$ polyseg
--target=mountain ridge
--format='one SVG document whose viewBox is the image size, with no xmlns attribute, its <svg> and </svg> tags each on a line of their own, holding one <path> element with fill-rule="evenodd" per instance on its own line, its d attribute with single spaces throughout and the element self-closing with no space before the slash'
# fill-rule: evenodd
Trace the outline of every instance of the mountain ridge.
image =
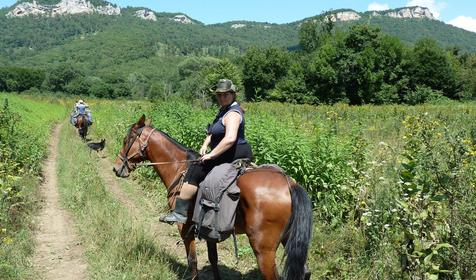
<svg viewBox="0 0 476 280">
<path fill-rule="evenodd" d="M 373 11 L 359 12 L 352 9 L 342 8 L 344 9 L 333 10 L 309 17 L 307 18 L 315 18 L 323 15 L 334 16 L 334 21 L 339 21 L 357 20 L 366 15 L 370 14 L 374 16 L 387 16 L 397 18 L 421 18 L 436 19 L 428 8 L 420 6 L 412 6 L 410 7 L 404 7 L 379 11 Z M 27 13 L 23 12 L 19 14 L 15 14 L 15 9 L 19 9 L 23 5 L 39 7 L 38 9 L 45 10 L 40 7 L 50 8 L 53 6 L 57 6 L 63 3 L 68 3 L 68 8 L 72 9 L 77 8 L 81 8 L 81 6 L 92 6 L 93 8 L 110 6 L 118 9 L 116 14 L 120 14 L 122 9 L 128 9 L 118 7 L 118 5 L 102 0 L 30 0 L 21 0 L 6 9 L 11 9 L 8 14 L 12 16 L 39 15 L 39 11 L 28 11 Z M 161 13 L 149 8 L 142 8 L 156 14 Z M 302 21 L 301 20 L 281 24 L 291 24 Z M 187 16 L 191 20 L 198 22 L 199 21 Z M 212 25 L 221 24 L 220 22 L 206 25 Z M 68 15 L 68 11 L 64 10 L 63 13 Z M 351 16 L 350 18 L 345 16 L 346 13 Z M 174 14 L 180 14 L 185 15 L 184 13 L 171 13 Z M 87 9 L 86 13 L 91 13 Z M 136 7 L 127 7 L 131 9 Z M 237 22 L 242 20 L 233 20 Z M 76 11 L 73 13 L 81 13 Z M 40 13 L 40 15 L 44 15 L 44 13 Z M 267 24 L 271 24 L 270 22 L 266 22 Z"/>
<path fill-rule="evenodd" d="M 329 11 L 318 15 L 289 23 L 281 24 L 266 22 L 235 20 L 222 23 L 205 24 L 183 13 L 156 12 L 146 7 L 131 7 L 121 8 L 120 16 L 105 16 L 95 13 L 87 14 L 68 14 L 63 16 L 47 17 L 38 16 L 6 17 L 7 13 L 19 5 L 30 1 L 19 1 L 16 5 L 6 8 L 0 9 L 0 29 L 5 31 L 0 36 L 0 56 L 18 57 L 15 53 L 26 48 L 38 51 L 70 42 L 76 37 L 87 38 L 88 34 L 101 34 L 109 28 L 116 26 L 117 36 L 128 36 L 128 27 L 134 27 L 135 32 L 146 34 L 160 46 L 162 51 L 164 47 L 172 54 L 188 55 L 193 54 L 221 55 L 242 53 L 251 45 L 280 47 L 295 49 L 299 42 L 299 28 L 302 23 L 309 20 L 319 21 L 322 17 L 333 15 L 337 26 L 344 28 L 354 24 L 367 23 L 377 25 L 385 33 L 398 37 L 407 43 L 413 44 L 420 39 L 428 37 L 433 38 L 445 47 L 459 46 L 462 50 L 467 52 L 476 51 L 476 34 L 427 17 L 398 18 L 386 16 L 377 16 L 375 12 L 368 12 L 358 13 L 359 18 L 351 21 L 339 21 L 338 13 L 357 13 L 351 9 L 342 9 Z M 420 6 L 379 11 L 380 14 L 395 13 L 420 9 L 420 14 L 427 14 Z M 84 0 L 39 0 L 35 3 L 45 3 L 49 5 L 66 1 L 76 1 L 92 3 Z M 96 0 L 95 4 L 110 5 L 108 1 Z M 51 29 L 52 23 L 61 25 Z"/>
</svg>

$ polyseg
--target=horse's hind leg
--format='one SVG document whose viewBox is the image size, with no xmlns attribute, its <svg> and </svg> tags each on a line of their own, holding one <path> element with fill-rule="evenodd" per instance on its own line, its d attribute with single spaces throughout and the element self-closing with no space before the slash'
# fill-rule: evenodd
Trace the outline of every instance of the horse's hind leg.
<svg viewBox="0 0 476 280">
<path fill-rule="evenodd" d="M 219 273 L 218 266 L 218 262 L 217 247 L 216 243 L 207 241 L 207 245 L 208 257 L 212 268 L 213 276 L 214 274 L 214 279 L 217 280 L 221 279 Z"/>
<path fill-rule="evenodd" d="M 255 252 L 255 254 L 258 262 L 259 268 L 265 280 L 278 280 L 279 276 L 276 268 L 275 257 L 276 259 L 276 254 L 275 250 L 261 250 L 257 252 Z"/>
<path fill-rule="evenodd" d="M 279 244 L 280 239 L 280 235 L 275 232 L 270 230 L 271 231 L 265 232 L 263 231 L 253 235 L 248 234 L 249 239 L 254 252 L 256 256 L 258 262 L 259 268 L 265 280 L 275 280 L 279 279 L 279 275 L 277 271 L 276 264 L 276 251 Z"/>
</svg>

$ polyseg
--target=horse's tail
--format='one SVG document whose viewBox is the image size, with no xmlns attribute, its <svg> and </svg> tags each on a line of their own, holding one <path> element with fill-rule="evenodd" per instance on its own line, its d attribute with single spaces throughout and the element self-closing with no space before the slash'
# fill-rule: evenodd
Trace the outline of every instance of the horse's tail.
<svg viewBox="0 0 476 280">
<path fill-rule="evenodd" d="M 287 240 L 285 248 L 286 259 L 283 273 L 286 280 L 300 280 L 304 279 L 306 272 L 305 266 L 311 239 L 312 231 L 312 208 L 310 200 L 304 189 L 300 185 L 296 184 L 290 188 L 292 204 L 292 211 L 290 220 L 288 224 Z"/>
<path fill-rule="evenodd" d="M 78 130 L 81 137 L 82 138 L 84 139 L 86 137 L 87 133 L 88 126 L 87 124 L 87 120 L 85 116 L 81 114 L 77 117 Z"/>
</svg>

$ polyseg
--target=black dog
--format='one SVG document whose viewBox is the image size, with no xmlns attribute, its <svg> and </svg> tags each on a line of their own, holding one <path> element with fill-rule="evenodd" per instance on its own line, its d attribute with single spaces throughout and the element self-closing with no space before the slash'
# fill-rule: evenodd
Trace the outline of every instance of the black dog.
<svg viewBox="0 0 476 280">
<path fill-rule="evenodd" d="M 87 143 L 87 146 L 91 149 L 96 151 L 97 152 L 98 152 L 104 149 L 106 140 L 102 138 L 100 142 L 91 142 Z"/>
</svg>

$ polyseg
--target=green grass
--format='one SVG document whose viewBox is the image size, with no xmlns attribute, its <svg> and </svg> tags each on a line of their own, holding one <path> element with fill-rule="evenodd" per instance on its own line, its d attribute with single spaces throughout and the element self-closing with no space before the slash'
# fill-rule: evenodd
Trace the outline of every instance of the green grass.
<svg viewBox="0 0 476 280">
<path fill-rule="evenodd" d="M 146 231 L 146 226 L 139 221 L 133 219 L 127 209 L 108 192 L 100 176 L 100 172 L 111 172 L 99 169 L 97 156 L 89 153 L 86 146 L 80 140 L 73 129 L 65 126 L 62 131 L 60 139 L 59 158 L 59 186 L 63 204 L 73 212 L 77 230 L 85 248 L 91 279 L 175 279 L 178 270 L 176 266 L 177 260 L 163 251 L 153 239 L 153 234 Z"/>
</svg>

